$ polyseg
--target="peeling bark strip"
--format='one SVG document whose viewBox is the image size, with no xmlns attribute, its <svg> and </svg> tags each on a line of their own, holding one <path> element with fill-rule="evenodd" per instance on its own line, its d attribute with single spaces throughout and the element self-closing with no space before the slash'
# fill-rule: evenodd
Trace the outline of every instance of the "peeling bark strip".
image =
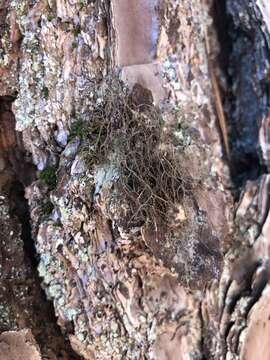
<svg viewBox="0 0 270 360">
<path fill-rule="evenodd" d="M 52 300 L 58 323 L 74 350 L 85 360 L 181 360 L 214 359 L 269 360 L 269 235 L 270 231 L 269 198 L 269 81 L 270 8 L 266 0 L 213 1 L 185 0 L 117 0 L 107 1 L 77 0 L 0 1 L 0 250 L 0 332 L 0 360 L 5 351 L 17 359 L 17 346 L 26 358 L 40 359 L 40 353 L 31 334 L 36 338 L 42 357 L 52 360 L 75 358 L 60 334 L 46 302 L 43 298 L 35 272 L 37 267 L 47 297 Z M 147 216 L 151 195 L 159 196 L 158 205 L 169 199 L 157 187 L 165 182 L 173 200 L 154 210 L 155 218 Z M 179 189 L 172 189 L 168 170 L 170 153 L 176 160 L 177 184 L 183 186 L 182 196 L 175 196 Z M 143 162 L 134 155 L 146 153 L 151 172 L 138 179 Z M 162 131 L 158 132 L 155 121 L 146 108 L 158 114 Z M 124 152 L 129 139 L 130 156 Z M 121 176 L 124 166 L 126 184 Z M 24 328 L 29 330 L 9 332 Z"/>
<path fill-rule="evenodd" d="M 113 0 L 111 5 L 112 7 L 112 20 L 115 33 L 115 58 L 113 62 L 117 66 L 121 66 L 121 79 L 126 82 L 131 89 L 137 83 L 148 89 L 152 92 L 155 103 L 158 104 L 166 98 L 166 92 L 162 85 L 162 70 L 157 54 L 158 38 L 160 30 L 160 15 L 161 3 L 159 0 L 143 1 L 135 1 Z"/>
<path fill-rule="evenodd" d="M 158 22 L 158 16 L 157 12 L 158 8 L 158 0 L 142 1 L 144 0 L 133 0 L 129 1 L 121 0 L 112 0 L 112 13 L 114 26 L 116 34 L 116 64 L 122 66 L 135 65 L 151 63 L 156 58 L 159 27 Z"/>
</svg>

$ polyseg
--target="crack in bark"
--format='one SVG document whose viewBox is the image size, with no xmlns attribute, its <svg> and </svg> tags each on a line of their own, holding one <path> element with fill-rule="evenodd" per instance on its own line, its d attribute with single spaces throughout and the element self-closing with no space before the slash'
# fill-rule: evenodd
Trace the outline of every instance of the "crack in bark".
<svg viewBox="0 0 270 360">
<path fill-rule="evenodd" d="M 0 279 L 2 284 L 7 290 L 1 297 L 2 300 L 7 300 L 8 305 L 16 315 L 15 323 L 5 328 L 6 331 L 15 329 L 28 326 L 32 331 L 41 349 L 42 355 L 49 359 L 55 360 L 50 353 L 53 349 L 54 355 L 62 359 L 79 359 L 66 341 L 57 324 L 57 320 L 54 313 L 53 304 L 46 297 L 37 272 L 37 259 L 34 241 L 32 237 L 31 230 L 30 216 L 28 203 L 24 196 L 25 186 L 32 182 L 35 177 L 35 169 L 33 165 L 25 160 L 25 152 L 21 144 L 20 134 L 16 133 L 15 128 L 15 121 L 11 109 L 11 105 L 15 98 L 8 96 L 2 96 L 0 100 L 0 152 L 1 158 L 4 164 L 0 171 L 0 194 L 7 197 L 9 208 L 9 218 L 4 226 L 8 226 L 9 222 L 18 226 L 16 231 L 15 226 L 5 239 L 6 254 L 5 249 L 1 248 L 2 253 L 0 258 L 3 269 L 9 269 L 10 249 L 12 249 L 12 258 L 14 258 L 14 271 L 18 272 L 18 278 L 11 277 Z M 13 235 L 18 230 L 18 237 L 22 240 L 23 246 L 22 255 L 18 244 L 13 244 Z M 17 292 L 24 288 L 27 288 L 27 294 L 22 293 L 18 299 Z"/>
</svg>

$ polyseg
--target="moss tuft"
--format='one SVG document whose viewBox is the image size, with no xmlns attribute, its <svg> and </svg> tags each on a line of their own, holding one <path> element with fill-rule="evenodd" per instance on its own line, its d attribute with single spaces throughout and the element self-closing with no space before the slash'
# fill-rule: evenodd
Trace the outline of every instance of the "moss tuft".
<svg viewBox="0 0 270 360">
<path fill-rule="evenodd" d="M 73 31 L 75 37 L 76 37 L 81 33 L 81 29 L 80 25 L 76 25 Z"/>
<path fill-rule="evenodd" d="M 49 96 L 49 89 L 48 88 L 44 86 L 42 90 L 43 95 L 46 100 L 48 100 Z"/>
<path fill-rule="evenodd" d="M 57 182 L 57 174 L 56 176 L 57 167 L 55 166 L 49 166 L 39 173 L 39 178 L 46 183 L 50 191 L 54 189 L 55 189 Z"/>
<path fill-rule="evenodd" d="M 72 124 L 69 133 L 68 141 L 69 139 L 69 141 L 73 139 L 77 136 L 81 138 L 83 137 L 85 130 L 85 124 L 82 120 L 78 120 Z"/>
<path fill-rule="evenodd" d="M 72 49 L 76 49 L 78 45 L 76 41 L 73 41 L 71 45 Z"/>
<path fill-rule="evenodd" d="M 45 216 L 49 216 L 52 212 L 54 208 L 54 206 L 50 200 L 46 201 L 45 201 L 42 206 L 42 214 Z"/>
</svg>

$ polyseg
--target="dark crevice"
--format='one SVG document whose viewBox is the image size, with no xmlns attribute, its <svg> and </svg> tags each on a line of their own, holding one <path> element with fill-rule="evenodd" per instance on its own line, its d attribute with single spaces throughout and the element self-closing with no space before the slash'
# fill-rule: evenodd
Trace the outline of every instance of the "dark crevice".
<svg viewBox="0 0 270 360">
<path fill-rule="evenodd" d="M 21 237 L 23 241 L 24 245 L 24 250 L 26 258 L 30 260 L 33 268 L 36 272 L 37 262 L 35 245 L 31 234 L 30 215 L 28 203 L 24 195 L 25 194 L 24 187 L 19 181 L 15 181 L 11 186 L 9 197 L 11 215 L 16 217 L 19 221 L 21 225 Z"/>
<path fill-rule="evenodd" d="M 228 31 L 230 20 L 226 12 L 226 0 L 214 0 L 213 4 L 212 13 L 213 22 L 216 29 L 221 50 L 218 56 L 218 63 L 222 70 L 228 78 L 228 70 L 229 60 L 230 54 L 232 50 L 232 46 Z"/>
<path fill-rule="evenodd" d="M 269 51 L 265 37 L 257 22 L 253 20 L 256 17 L 250 15 L 250 11 L 254 11 L 245 0 L 236 1 L 232 0 L 214 0 L 213 9 L 213 16 L 215 28 L 216 28 L 220 45 L 220 53 L 218 59 L 218 65 L 222 70 L 227 82 L 227 89 L 223 96 L 223 104 L 226 115 L 230 145 L 230 151 L 231 157 L 229 166 L 235 195 L 237 199 L 241 191 L 247 180 L 255 180 L 263 174 L 267 172 L 267 168 L 262 160 L 259 147 L 259 129 L 261 125 L 262 119 L 267 113 L 268 109 L 269 86 L 269 82 L 266 75 L 269 71 L 268 67 Z"/>
<path fill-rule="evenodd" d="M 267 173 L 267 167 L 263 164 L 261 164 L 260 157 L 256 151 L 251 153 L 242 153 L 241 155 L 237 155 L 234 159 L 234 161 L 231 167 L 231 173 L 235 187 L 241 190 L 243 186 L 247 180 L 256 180 L 263 174 Z"/>
<path fill-rule="evenodd" d="M 35 178 L 36 171 L 34 166 L 30 163 L 28 155 L 23 148 L 21 135 L 15 131 L 15 119 L 11 109 L 14 98 L 5 96 L 0 98 L 0 156 L 4 161 L 4 168 L 0 169 L 0 193 L 5 194 L 9 200 L 9 205 L 10 217 L 14 224 L 20 224 L 20 236 L 23 242 L 23 251 L 24 257 L 23 262 L 20 256 L 20 249 L 14 249 L 13 256 L 19 258 L 18 271 L 22 269 L 26 270 L 28 274 L 26 280 L 23 276 L 19 281 L 26 281 L 27 284 L 29 301 L 25 302 L 21 299 L 17 299 L 12 294 L 17 292 L 16 282 L 10 281 L 7 285 L 10 289 L 10 299 L 6 298 L 7 302 L 12 299 L 13 304 L 22 316 L 27 327 L 31 329 L 36 340 L 40 347 L 43 356 L 50 359 L 48 351 L 53 351 L 57 359 L 62 360 L 72 359 L 77 360 L 81 359 L 72 349 L 69 342 L 62 333 L 57 323 L 57 319 L 55 315 L 53 303 L 47 299 L 44 291 L 41 285 L 41 280 L 38 275 L 37 267 L 38 263 L 35 242 L 32 236 L 30 213 L 29 206 L 25 196 L 25 187 L 31 184 Z M 6 328 L 6 330 L 14 330 L 14 328 Z M 12 247 L 11 240 L 7 239 Z M 25 314 L 29 315 L 26 319 Z"/>
</svg>

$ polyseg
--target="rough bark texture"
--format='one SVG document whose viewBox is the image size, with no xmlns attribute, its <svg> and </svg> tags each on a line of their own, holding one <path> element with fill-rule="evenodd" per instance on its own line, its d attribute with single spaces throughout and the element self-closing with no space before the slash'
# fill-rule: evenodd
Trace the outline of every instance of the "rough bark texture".
<svg viewBox="0 0 270 360">
<path fill-rule="evenodd" d="M 127 359 L 179 360 L 184 359 L 269 359 L 269 313 L 269 157 L 270 7 L 266 1 L 141 0 L 0 0 L 0 209 L 1 213 L 0 226 L 0 331 L 0 349 L 10 347 L 10 359 L 15 359 L 18 346 L 31 359 L 74 359 L 77 354 L 86 360 Z M 149 172 L 141 172 L 144 159 Z M 52 314 L 52 303 L 57 320 Z"/>
</svg>

